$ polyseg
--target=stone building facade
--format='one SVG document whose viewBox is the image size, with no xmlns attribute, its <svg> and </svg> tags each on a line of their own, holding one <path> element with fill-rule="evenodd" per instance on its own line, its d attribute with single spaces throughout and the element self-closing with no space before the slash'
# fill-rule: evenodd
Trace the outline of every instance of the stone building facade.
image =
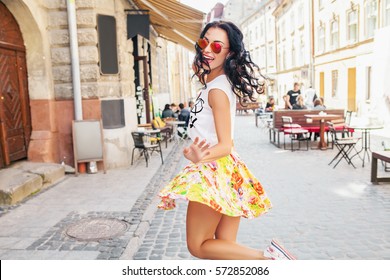
<svg viewBox="0 0 390 280">
<path fill-rule="evenodd" d="M 169 101 L 175 101 L 170 97 L 172 88 L 178 86 L 170 84 L 168 68 L 168 46 L 172 43 L 160 36 L 151 25 L 148 39 L 138 35 L 133 38 L 127 38 L 127 10 L 139 10 L 134 1 L 126 0 L 0 0 L 1 7 L 14 22 L 16 27 L 7 33 L 12 35 L 17 28 L 23 41 L 26 64 L 25 79 L 29 102 L 29 111 L 26 115 L 30 118 L 31 128 L 31 137 L 25 141 L 28 159 L 32 161 L 45 162 L 64 162 L 73 166 L 72 122 L 75 118 L 74 88 L 72 74 L 72 61 L 69 34 L 67 1 L 71 2 L 75 7 L 76 15 L 81 97 L 82 97 L 82 119 L 101 119 L 104 115 L 117 114 L 119 112 L 102 112 L 111 106 L 103 106 L 106 101 L 119 101 L 117 105 L 122 113 L 120 123 L 113 126 L 104 128 L 104 144 L 106 151 L 106 164 L 108 168 L 128 165 L 133 144 L 131 132 L 136 129 L 139 122 L 146 122 L 144 104 L 144 111 L 137 115 L 136 86 L 138 82 L 144 91 L 146 87 L 154 99 L 158 99 L 159 94 L 168 96 Z M 108 74 L 102 71 L 102 51 L 99 40 L 98 20 L 99 16 L 110 16 L 115 24 L 117 62 L 118 72 Z M 3 167 L 13 161 L 3 155 L 13 149 L 13 144 L 2 135 L 3 139 L 1 148 L 3 156 Z M 0 34 L 0 63 L 6 63 L 1 59 L 2 51 L 12 49 L 8 43 L 3 41 Z M 179 77 L 172 82 L 179 83 L 184 79 L 187 92 L 191 91 L 189 77 Z M 135 48 L 139 57 L 146 56 L 148 70 L 143 68 L 144 64 L 135 59 Z M 8 86 L 12 88 L 12 84 L 4 74 L 0 83 L 3 87 Z M 148 85 L 144 85 L 144 72 L 148 79 Z M 134 70 L 138 63 L 139 78 Z M 185 74 L 189 76 L 189 69 Z M 150 112 L 152 118 L 154 111 Z M 181 64 L 189 64 L 182 61 Z"/>
</svg>

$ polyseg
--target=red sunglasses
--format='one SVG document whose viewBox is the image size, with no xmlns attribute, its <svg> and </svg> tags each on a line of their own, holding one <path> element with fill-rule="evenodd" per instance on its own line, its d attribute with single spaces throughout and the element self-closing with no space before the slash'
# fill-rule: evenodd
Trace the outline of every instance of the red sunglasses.
<svg viewBox="0 0 390 280">
<path fill-rule="evenodd" d="M 219 54 L 222 50 L 223 49 L 228 49 L 228 47 L 226 47 L 224 48 L 222 43 L 220 42 L 215 41 L 210 43 L 205 38 L 201 38 L 197 40 L 197 45 L 203 50 L 210 44 L 211 49 L 214 53 Z"/>
</svg>

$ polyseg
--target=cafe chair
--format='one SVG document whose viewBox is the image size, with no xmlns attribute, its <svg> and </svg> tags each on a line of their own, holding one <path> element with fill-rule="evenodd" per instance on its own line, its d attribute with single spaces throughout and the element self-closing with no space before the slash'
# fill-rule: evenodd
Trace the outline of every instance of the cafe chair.
<svg viewBox="0 0 390 280">
<path fill-rule="evenodd" d="M 290 139 L 290 150 L 292 151 L 301 149 L 301 142 L 306 142 L 306 150 L 309 150 L 309 143 L 310 139 L 309 132 L 308 130 L 304 129 L 298 124 L 294 124 L 292 120 L 292 117 L 288 116 L 282 116 L 282 125 L 284 141 L 284 148 L 286 151 L 286 137 L 287 135 Z M 294 142 L 298 142 L 298 148 L 294 150 Z"/>
<path fill-rule="evenodd" d="M 152 128 L 155 129 L 159 129 L 162 137 L 162 141 L 165 141 L 165 146 L 167 149 L 168 143 L 168 141 L 172 139 L 172 136 L 173 130 L 172 126 L 168 125 L 159 117 L 155 117 L 152 122 Z"/>
<path fill-rule="evenodd" d="M 133 165 L 134 153 L 135 149 L 138 149 L 140 153 L 140 156 L 144 156 L 146 163 L 146 167 L 148 167 L 148 162 L 152 153 L 154 152 L 158 152 L 160 154 L 161 158 L 162 164 L 164 163 L 163 158 L 161 146 L 161 141 L 159 141 L 157 137 L 152 137 L 154 141 L 153 140 L 153 144 L 150 140 L 151 136 L 147 133 L 143 132 L 132 132 L 132 136 L 134 143 L 134 147 L 132 151 L 132 156 L 131 165 Z"/>
<path fill-rule="evenodd" d="M 348 126 L 350 126 L 352 111 L 347 111 L 343 119 L 336 119 L 331 121 L 331 124 L 332 122 L 336 133 L 338 133 L 343 138 L 348 137 L 352 137 L 354 132 L 354 129 Z M 333 148 L 333 143 L 332 145 L 332 150 Z"/>
<path fill-rule="evenodd" d="M 345 159 L 348 164 L 354 166 L 352 167 L 356 168 L 352 162 L 352 158 L 357 155 L 359 155 L 359 153 L 356 149 L 356 144 L 359 142 L 360 138 L 347 137 L 341 138 L 338 136 L 339 134 L 336 130 L 334 124 L 331 122 L 327 122 L 329 131 L 331 133 L 332 139 L 332 145 L 336 146 L 338 150 L 338 152 L 328 165 L 330 165 L 337 160 L 337 161 L 333 167 L 334 168 L 339 164 L 342 159 Z M 356 153 L 352 156 L 349 156 L 353 149 Z"/>
</svg>

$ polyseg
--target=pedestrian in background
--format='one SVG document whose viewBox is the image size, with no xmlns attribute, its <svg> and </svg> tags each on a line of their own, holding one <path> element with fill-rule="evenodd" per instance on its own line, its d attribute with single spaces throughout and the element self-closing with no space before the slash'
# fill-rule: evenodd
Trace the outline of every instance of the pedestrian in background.
<svg viewBox="0 0 390 280">
<path fill-rule="evenodd" d="M 173 112 L 170 105 L 168 104 L 166 104 L 163 111 L 162 112 L 162 116 L 163 120 L 165 118 L 172 118 L 173 116 Z"/>
<path fill-rule="evenodd" d="M 319 98 L 317 98 L 314 102 L 314 109 L 317 110 L 326 110 L 326 108 L 323 104 L 321 99 Z"/>
<path fill-rule="evenodd" d="M 293 105 L 292 109 L 296 110 L 300 110 L 307 109 L 307 107 L 306 107 L 304 99 L 302 95 L 299 95 L 297 98 L 297 100 L 295 104 Z"/>
<path fill-rule="evenodd" d="M 269 100 L 266 105 L 265 110 L 266 112 L 270 112 L 274 111 L 275 105 L 275 101 L 274 97 L 271 96 L 269 99 Z"/>
<path fill-rule="evenodd" d="M 290 109 L 293 109 L 294 104 L 296 104 L 298 96 L 301 95 L 300 86 L 298 82 L 295 82 L 292 90 L 288 91 L 287 95 L 290 97 L 287 100 L 287 104 Z"/>
<path fill-rule="evenodd" d="M 189 133 L 194 142 L 183 150 L 183 155 L 191 162 L 160 192 L 161 202 L 158 206 L 163 209 L 171 209 L 175 207 L 175 199 L 181 198 L 189 201 L 187 211 L 186 227 L 187 231 L 187 245 L 191 254 L 199 258 L 208 259 L 293 259 L 293 257 L 274 240 L 268 248 L 264 251 L 243 246 L 235 242 L 241 217 L 254 218 L 266 213 L 271 207 L 271 203 L 259 181 L 250 171 L 234 149 L 233 138 L 236 98 L 247 98 L 254 100 L 253 92 L 263 93 L 264 87 L 252 73 L 259 73 L 259 68 L 251 60 L 249 53 L 245 50 L 243 42 L 243 35 L 236 25 L 230 22 L 216 21 L 206 25 L 195 47 L 196 51 L 194 62 L 195 75 L 204 86 L 192 109 L 189 129 Z"/>
<path fill-rule="evenodd" d="M 316 92 L 316 90 L 310 86 L 309 87 L 304 93 L 305 95 L 305 104 L 308 109 L 313 109 L 314 105 L 314 101 L 318 98 Z"/>
<path fill-rule="evenodd" d="M 187 129 L 190 117 L 190 112 L 189 108 L 184 107 L 184 104 L 182 103 L 179 104 L 180 112 L 178 116 L 178 120 L 181 121 L 185 121 L 185 124 L 183 125 L 178 125 L 185 128 L 186 129 Z"/>
</svg>

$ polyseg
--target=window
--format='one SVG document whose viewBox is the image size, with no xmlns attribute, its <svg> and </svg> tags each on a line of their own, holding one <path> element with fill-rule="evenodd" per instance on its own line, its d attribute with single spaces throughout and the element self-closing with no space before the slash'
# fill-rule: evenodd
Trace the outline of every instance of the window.
<svg viewBox="0 0 390 280">
<path fill-rule="evenodd" d="M 290 19 L 290 33 L 293 33 L 295 29 L 295 17 L 294 12 L 291 12 Z"/>
<path fill-rule="evenodd" d="M 301 34 L 300 39 L 299 57 L 299 62 L 298 60 L 299 65 L 304 65 L 305 49 L 305 45 L 304 36 L 305 35 Z"/>
<path fill-rule="evenodd" d="M 285 23 L 283 20 L 280 27 L 280 31 L 281 35 L 280 33 L 281 37 L 281 40 L 284 40 L 286 36 L 285 29 Z"/>
<path fill-rule="evenodd" d="M 321 0 L 318 0 L 318 4 L 319 10 L 323 9 L 323 2 L 325 1 Z"/>
<path fill-rule="evenodd" d="M 117 33 L 116 25 L 116 21 L 115 17 L 111 16 L 101 15 L 97 16 L 98 41 L 100 61 L 99 63 L 100 69 L 101 74 L 118 74 L 119 72 L 118 59 L 117 48 L 117 44 L 116 31 Z"/>
<path fill-rule="evenodd" d="M 286 68 L 286 51 L 284 46 L 283 45 L 282 58 L 282 69 L 285 70 Z"/>
<path fill-rule="evenodd" d="M 269 67 L 273 67 L 274 65 L 274 53 L 273 42 L 271 42 L 268 47 L 267 58 L 267 62 Z"/>
<path fill-rule="evenodd" d="M 332 73 L 332 96 L 333 98 L 337 97 L 338 81 L 338 72 L 337 70 L 333 70 Z"/>
<path fill-rule="evenodd" d="M 268 21 L 267 30 L 273 30 L 274 28 L 273 29 L 274 24 L 273 26 L 273 22 L 272 18 L 269 18 Z"/>
<path fill-rule="evenodd" d="M 384 26 L 389 26 L 390 24 L 390 0 L 385 0 L 383 4 L 384 13 L 383 17 L 384 23 L 383 21 Z"/>
<path fill-rule="evenodd" d="M 260 56 L 259 63 L 260 63 L 265 66 L 266 59 L 265 46 L 261 46 L 260 51 Z"/>
<path fill-rule="evenodd" d="M 330 44 L 332 49 L 334 49 L 338 48 L 339 42 L 338 37 L 339 39 L 339 24 L 337 20 L 336 19 L 332 21 L 330 25 L 330 33 L 331 31 L 330 38 Z"/>
<path fill-rule="evenodd" d="M 264 25 L 263 22 L 260 26 L 260 37 L 262 40 L 265 36 L 264 31 Z"/>
<path fill-rule="evenodd" d="M 319 53 L 323 53 L 325 50 L 325 26 L 321 24 L 318 28 L 318 51 Z"/>
<path fill-rule="evenodd" d="M 371 1 L 367 1 L 365 7 L 365 20 L 366 28 L 365 30 L 366 34 L 366 38 L 370 38 L 374 36 L 374 32 L 376 28 L 377 24 L 377 1 L 375 0 L 369 0 Z"/>
<path fill-rule="evenodd" d="M 358 32 L 358 20 L 357 22 L 358 16 L 358 12 L 356 9 L 349 12 L 348 11 L 347 18 L 347 23 L 348 27 L 347 34 L 347 40 L 349 43 L 353 43 L 357 42 Z"/>
<path fill-rule="evenodd" d="M 304 22 L 304 6 L 302 2 L 301 2 L 298 7 L 297 24 L 298 28 L 299 27 L 303 26 Z"/>
<path fill-rule="evenodd" d="M 366 76 L 367 74 L 366 78 L 367 82 L 366 97 L 366 101 L 370 101 L 371 97 L 371 83 L 372 85 L 371 81 L 372 75 L 371 66 L 368 66 L 367 69 Z"/>
<path fill-rule="evenodd" d="M 294 40 L 292 40 L 291 51 L 291 61 L 292 65 L 290 66 L 295 67 L 296 65 L 296 53 L 295 44 Z"/>
</svg>

